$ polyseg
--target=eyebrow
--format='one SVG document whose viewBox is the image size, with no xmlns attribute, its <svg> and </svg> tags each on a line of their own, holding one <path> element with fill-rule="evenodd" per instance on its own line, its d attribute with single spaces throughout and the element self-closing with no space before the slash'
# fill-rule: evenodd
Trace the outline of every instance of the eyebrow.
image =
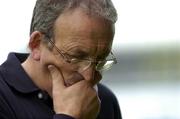
<svg viewBox="0 0 180 119">
<path fill-rule="evenodd" d="M 89 53 L 81 49 L 76 49 L 74 50 L 70 52 L 69 51 L 70 55 L 77 57 L 85 58 L 89 57 Z"/>
</svg>

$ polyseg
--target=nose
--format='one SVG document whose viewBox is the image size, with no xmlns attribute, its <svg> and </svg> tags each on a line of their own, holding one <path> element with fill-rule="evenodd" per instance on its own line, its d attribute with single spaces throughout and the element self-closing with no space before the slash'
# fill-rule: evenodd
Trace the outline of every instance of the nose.
<svg viewBox="0 0 180 119">
<path fill-rule="evenodd" d="M 100 72 L 96 70 L 95 66 L 90 66 L 90 67 L 81 73 L 85 79 L 86 80 L 90 82 L 94 85 L 98 83 L 102 78 L 102 76 Z"/>
</svg>

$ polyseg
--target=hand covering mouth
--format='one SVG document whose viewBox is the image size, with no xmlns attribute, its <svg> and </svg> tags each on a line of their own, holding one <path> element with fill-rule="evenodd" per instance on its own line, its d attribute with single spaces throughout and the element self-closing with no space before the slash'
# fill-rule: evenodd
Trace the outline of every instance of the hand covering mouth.
<svg viewBox="0 0 180 119">
<path fill-rule="evenodd" d="M 77 72 L 75 72 L 74 74 L 73 72 L 73 77 L 69 79 L 65 80 L 65 84 L 67 87 L 72 85 L 82 80 L 85 80 L 83 76 Z"/>
</svg>

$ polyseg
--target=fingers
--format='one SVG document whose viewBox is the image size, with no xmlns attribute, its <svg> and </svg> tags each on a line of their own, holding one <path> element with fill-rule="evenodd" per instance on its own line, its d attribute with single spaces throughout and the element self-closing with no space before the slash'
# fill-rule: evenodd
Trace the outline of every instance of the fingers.
<svg viewBox="0 0 180 119">
<path fill-rule="evenodd" d="M 61 71 L 58 70 L 55 66 L 51 65 L 49 65 L 48 68 L 50 72 L 52 79 L 52 83 L 53 87 L 52 85 L 53 91 L 63 91 L 61 90 L 65 89 L 65 84 L 63 76 L 61 72 Z"/>
</svg>

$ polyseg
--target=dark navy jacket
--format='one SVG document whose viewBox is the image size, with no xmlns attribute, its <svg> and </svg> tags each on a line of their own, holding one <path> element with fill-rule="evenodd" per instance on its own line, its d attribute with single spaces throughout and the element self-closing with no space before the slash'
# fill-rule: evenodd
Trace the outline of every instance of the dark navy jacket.
<svg viewBox="0 0 180 119">
<path fill-rule="evenodd" d="M 23 69 L 21 65 L 22 62 L 27 58 L 28 54 L 26 54 L 10 53 L 7 60 L 0 66 L 0 119 L 75 119 L 67 115 L 60 114 L 56 114 L 53 110 L 52 100 L 49 95 L 45 92 L 41 90 L 34 84 L 30 78 Z M 113 94 L 110 90 L 101 84 L 98 84 L 98 93 L 101 100 L 101 109 L 97 119 L 121 119 L 121 115 L 118 103 L 115 96 Z"/>
</svg>

